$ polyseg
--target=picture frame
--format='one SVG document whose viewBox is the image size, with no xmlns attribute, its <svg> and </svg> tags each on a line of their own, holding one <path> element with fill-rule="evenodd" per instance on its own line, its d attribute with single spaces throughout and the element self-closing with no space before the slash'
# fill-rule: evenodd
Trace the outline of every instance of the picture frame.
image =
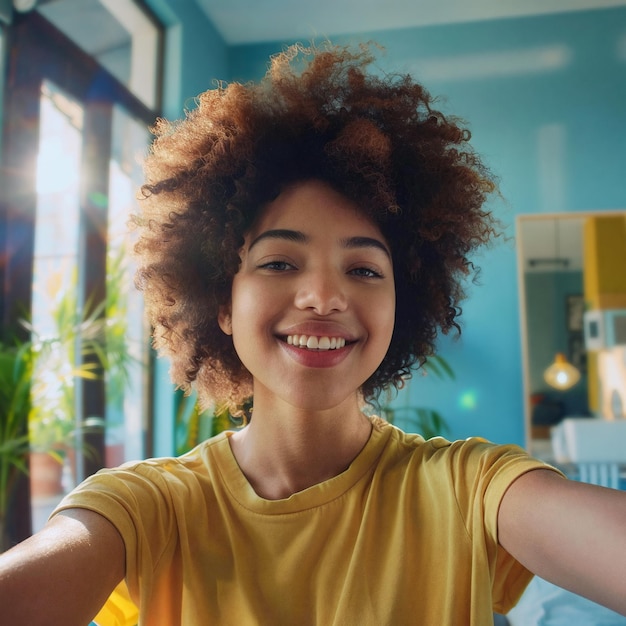
<svg viewBox="0 0 626 626">
<path fill-rule="evenodd" d="M 566 296 L 566 327 L 569 332 L 578 333 L 583 333 L 583 317 L 585 306 L 584 296 L 581 294 L 571 294 Z"/>
</svg>

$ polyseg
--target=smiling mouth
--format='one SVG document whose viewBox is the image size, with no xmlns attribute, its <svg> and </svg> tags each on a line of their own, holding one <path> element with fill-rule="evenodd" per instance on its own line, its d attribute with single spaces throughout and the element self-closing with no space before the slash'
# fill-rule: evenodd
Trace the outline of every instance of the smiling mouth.
<svg viewBox="0 0 626 626">
<path fill-rule="evenodd" d="M 345 347 L 346 343 L 345 338 L 339 337 L 317 336 L 301 335 L 288 335 L 286 338 L 286 343 L 303 349 L 323 351 L 336 350 Z"/>
</svg>

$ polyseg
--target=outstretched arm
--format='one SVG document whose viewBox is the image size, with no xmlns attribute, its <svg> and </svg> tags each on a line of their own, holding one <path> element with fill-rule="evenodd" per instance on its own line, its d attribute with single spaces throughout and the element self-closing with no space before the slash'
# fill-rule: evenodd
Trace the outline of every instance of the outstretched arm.
<svg viewBox="0 0 626 626">
<path fill-rule="evenodd" d="M 568 480 L 549 470 L 536 470 L 523 475 L 510 486 L 501 503 L 498 519 L 499 543 L 513 556 L 531 571 L 555 584 L 626 615 L 626 492 L 619 491 Z"/>
<path fill-rule="evenodd" d="M 2 622 L 16 626 L 34 626 L 56 624 L 83 626 L 91 621 L 125 573 L 125 550 L 122 538 L 110 522 L 96 513 L 87 510 L 71 509 L 58 514 L 46 525 L 44 529 L 0 556 L 0 605 L 2 609 Z"/>
</svg>

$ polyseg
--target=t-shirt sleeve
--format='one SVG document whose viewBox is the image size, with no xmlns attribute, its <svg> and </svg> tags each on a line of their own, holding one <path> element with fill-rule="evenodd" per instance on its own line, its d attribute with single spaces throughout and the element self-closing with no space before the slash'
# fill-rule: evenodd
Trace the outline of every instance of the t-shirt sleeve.
<svg viewBox="0 0 626 626">
<path fill-rule="evenodd" d="M 67 509 L 76 508 L 88 509 L 101 515 L 113 524 L 123 538 L 126 552 L 126 581 L 131 596 L 136 603 L 139 598 L 139 578 L 143 577 L 143 585 L 151 583 L 145 577 L 150 577 L 167 551 L 171 549 L 175 534 L 173 530 L 174 522 L 169 494 L 170 487 L 161 472 L 150 466 L 149 461 L 135 464 L 128 464 L 116 469 L 103 470 L 88 478 L 64 498 L 52 515 Z"/>
<path fill-rule="evenodd" d="M 522 448 L 512 445 L 495 445 L 478 438 L 452 443 L 452 473 L 459 510 L 465 521 L 466 529 L 471 539 L 474 559 L 478 561 L 486 556 L 492 588 L 493 606 L 495 612 L 505 613 L 516 604 L 533 575 L 498 544 L 498 511 L 504 495 L 511 484 L 526 472 L 541 469 L 557 470 L 543 462 L 529 456 Z"/>
</svg>

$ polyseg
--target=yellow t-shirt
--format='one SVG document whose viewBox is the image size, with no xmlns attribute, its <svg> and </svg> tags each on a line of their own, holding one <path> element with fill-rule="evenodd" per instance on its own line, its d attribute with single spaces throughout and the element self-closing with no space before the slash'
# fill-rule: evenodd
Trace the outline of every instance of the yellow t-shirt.
<svg viewBox="0 0 626 626">
<path fill-rule="evenodd" d="M 374 417 L 371 438 L 347 470 L 336 477 L 279 501 L 262 500 L 252 489 L 235 461 L 226 432 L 209 440 L 182 457 L 148 460 L 97 473 L 65 498 L 57 510 L 76 507 L 94 510 L 110 520 L 120 532 L 126 545 L 126 580 L 131 596 L 140 608 L 140 624 L 151 626 L 261 625 L 372 626 L 414 624 L 440 626 L 482 626 L 491 623 L 493 611 L 504 613 L 516 602 L 532 575 L 497 545 L 497 510 L 507 488 L 521 474 L 544 465 L 514 446 L 497 446 L 476 438 L 451 443 L 441 438 L 425 441 Z"/>
</svg>

